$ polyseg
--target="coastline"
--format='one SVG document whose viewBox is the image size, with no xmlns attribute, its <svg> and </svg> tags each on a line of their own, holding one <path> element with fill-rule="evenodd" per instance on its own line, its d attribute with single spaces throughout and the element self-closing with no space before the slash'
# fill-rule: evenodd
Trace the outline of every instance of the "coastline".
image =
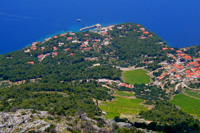
<svg viewBox="0 0 200 133">
<path fill-rule="evenodd" d="M 53 32 L 55 33 L 45 35 L 45 36 L 35 40 L 32 40 L 29 44 L 25 44 L 24 47 L 20 48 L 16 50 L 17 49 L 13 50 L 10 50 L 6 52 L 5 53 L 0 51 L 0 55 L 2 55 L 15 51 L 22 49 L 28 46 L 31 46 L 31 43 L 34 42 L 38 42 L 43 41 L 48 38 L 50 38 L 58 34 L 63 34 L 71 31 L 74 32 L 81 32 L 79 31 L 82 27 L 81 28 L 81 24 L 76 24 L 72 25 L 68 27 L 67 26 L 68 30 L 64 30 Z M 102 23 L 100 24 L 104 27 L 115 24 L 126 23 L 124 22 L 114 22 L 112 23 Z"/>
</svg>

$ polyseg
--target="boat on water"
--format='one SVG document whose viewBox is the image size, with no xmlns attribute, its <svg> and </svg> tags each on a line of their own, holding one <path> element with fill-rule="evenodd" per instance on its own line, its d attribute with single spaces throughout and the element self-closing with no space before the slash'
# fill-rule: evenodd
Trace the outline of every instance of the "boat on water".
<svg viewBox="0 0 200 133">
<path fill-rule="evenodd" d="M 80 22 L 81 22 L 81 19 L 78 19 L 75 21 Z"/>
</svg>

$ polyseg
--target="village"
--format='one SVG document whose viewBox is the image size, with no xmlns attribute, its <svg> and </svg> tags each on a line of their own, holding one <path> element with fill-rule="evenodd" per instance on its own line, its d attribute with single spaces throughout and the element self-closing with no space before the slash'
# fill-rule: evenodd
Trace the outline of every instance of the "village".
<svg viewBox="0 0 200 133">
<path fill-rule="evenodd" d="M 168 50 L 175 51 L 175 53 L 176 54 L 167 53 L 167 56 L 172 58 L 172 62 L 170 63 L 169 63 L 166 61 L 160 63 L 160 64 L 162 67 L 154 71 L 157 72 L 160 70 L 162 70 L 163 71 L 161 75 L 157 77 L 154 83 L 154 84 L 162 87 L 162 89 L 164 89 L 170 81 L 171 86 L 172 85 L 174 85 L 175 92 L 179 87 L 185 87 L 189 89 L 193 89 L 189 87 L 188 88 L 188 84 L 192 82 L 198 82 L 200 78 L 200 63 L 199 65 L 200 58 L 193 58 L 190 56 L 184 53 L 185 50 L 187 49 L 177 50 L 176 51 L 172 48 L 166 48 L 168 47 L 161 49 L 164 51 Z"/>
<path fill-rule="evenodd" d="M 177 50 L 173 48 L 167 47 L 163 47 L 162 50 L 166 52 L 168 57 L 172 58 L 172 64 L 166 61 L 160 62 L 161 67 L 150 73 L 157 72 L 162 71 L 162 75 L 155 77 L 153 84 L 159 86 L 164 90 L 168 87 L 167 91 L 176 90 L 180 87 L 185 87 L 191 89 L 187 85 L 192 81 L 197 82 L 200 77 L 200 63 L 199 65 L 200 58 L 193 58 L 183 52 L 187 49 Z M 65 37 L 68 43 L 75 44 L 79 44 L 79 50 L 82 52 L 93 50 L 98 51 L 102 45 L 106 46 L 111 44 L 112 37 L 107 32 L 114 29 L 115 25 L 110 25 L 106 27 L 102 27 L 99 23 L 98 27 L 93 30 L 90 30 L 91 32 L 96 33 L 104 37 L 102 41 L 100 38 L 91 38 L 89 33 L 84 34 L 85 41 L 79 40 L 75 32 L 69 32 L 48 38 L 41 42 L 33 42 L 30 48 L 25 48 L 23 52 L 32 54 L 31 53 L 36 50 L 43 51 L 45 50 L 45 46 L 39 47 L 36 45 L 42 44 L 52 39 L 56 39 L 60 37 Z M 59 55 L 59 52 L 61 51 L 69 56 L 72 56 L 76 54 L 75 52 L 70 52 L 71 48 L 64 42 L 59 41 L 57 45 L 52 46 L 52 51 L 48 53 L 38 55 L 38 61 L 41 62 L 48 56 L 54 57 Z M 118 81 L 107 79 L 100 79 L 96 81 L 101 83 L 105 83 L 110 85 L 115 84 L 120 87 L 134 88 L 134 85 L 128 84 Z M 145 39 L 153 36 L 152 34 L 140 25 L 138 24 L 137 26 L 139 30 L 134 29 L 134 31 L 143 33 L 137 38 L 141 39 Z M 86 57 L 85 60 L 88 61 L 98 61 L 98 57 Z M 27 81 L 23 80 L 24 81 L 17 81 L 14 85 L 24 84 Z M 88 67 L 90 68 L 102 65 L 98 63 Z M 122 29 L 126 26 L 122 24 L 121 26 L 117 26 L 117 29 Z M 35 82 L 41 79 L 30 79 L 30 82 Z M 34 65 L 36 63 L 33 61 L 29 61 L 28 64 Z M 153 63 L 153 61 L 144 61 L 145 64 Z M 166 51 L 175 51 L 175 54 L 169 53 Z M 60 48 L 64 46 L 67 46 L 63 49 Z M 131 23 L 128 27 L 132 27 Z M 123 37 L 121 34 L 119 37 Z M 157 43 L 162 43 L 161 41 Z M 153 76 L 150 77 L 153 78 Z M 127 32 L 129 31 L 124 31 Z M 135 70 L 135 66 L 134 67 Z"/>
</svg>

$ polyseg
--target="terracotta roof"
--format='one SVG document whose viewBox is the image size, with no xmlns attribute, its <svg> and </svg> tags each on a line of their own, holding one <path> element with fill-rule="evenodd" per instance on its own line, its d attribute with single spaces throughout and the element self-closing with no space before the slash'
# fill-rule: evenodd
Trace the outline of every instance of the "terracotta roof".
<svg viewBox="0 0 200 133">
<path fill-rule="evenodd" d="M 189 75 L 186 75 L 186 77 L 191 78 L 193 76 Z"/>
<path fill-rule="evenodd" d="M 72 37 L 68 37 L 68 40 L 72 40 L 73 38 Z"/>
<path fill-rule="evenodd" d="M 55 39 L 59 37 L 58 36 L 54 36 Z"/>
<path fill-rule="evenodd" d="M 154 35 L 151 34 L 147 36 L 151 37 Z"/>
<path fill-rule="evenodd" d="M 53 50 L 57 50 L 57 46 L 56 48 L 54 45 Z"/>
<path fill-rule="evenodd" d="M 45 55 L 42 54 L 37 56 L 39 57 L 37 58 L 41 58 Z"/>
<path fill-rule="evenodd" d="M 181 58 L 187 59 L 191 59 L 190 60 L 192 59 L 191 56 L 185 56 Z"/>
<path fill-rule="evenodd" d="M 177 69 L 181 69 L 179 68 L 181 67 L 176 64 L 174 64 L 174 67 Z"/>
<path fill-rule="evenodd" d="M 85 47 L 85 44 L 81 44 L 83 45 L 80 45 L 80 47 Z"/>
<path fill-rule="evenodd" d="M 196 61 L 200 61 L 200 58 L 195 58 L 197 59 L 193 59 Z"/>
<path fill-rule="evenodd" d="M 173 72 L 176 70 L 174 69 L 169 70 L 172 72 Z"/>
<path fill-rule="evenodd" d="M 180 53 L 183 51 L 178 50 L 175 52 Z"/>
<path fill-rule="evenodd" d="M 197 62 L 191 62 L 188 64 L 192 65 L 197 64 Z"/>
<path fill-rule="evenodd" d="M 71 48 L 67 48 L 67 49 L 64 50 L 66 51 L 71 50 L 69 49 Z"/>
<path fill-rule="evenodd" d="M 175 75 L 176 78 L 180 78 L 182 76 L 178 75 Z"/>
<path fill-rule="evenodd" d="M 89 34 L 85 34 L 85 36 L 89 36 Z"/>
<path fill-rule="evenodd" d="M 185 73 L 190 74 L 192 72 L 190 70 L 186 70 Z"/>
<path fill-rule="evenodd" d="M 59 54 L 56 52 L 52 53 L 56 56 Z"/>
<path fill-rule="evenodd" d="M 174 56 L 171 58 L 176 59 L 176 57 Z"/>
<path fill-rule="evenodd" d="M 93 48 L 91 47 L 86 47 L 88 48 L 84 48 L 84 50 L 89 50 Z"/>
<path fill-rule="evenodd" d="M 162 50 L 167 50 L 169 48 L 162 48 Z"/>
<path fill-rule="evenodd" d="M 26 62 L 29 64 L 34 64 L 34 62 L 32 61 L 30 62 Z"/>
<path fill-rule="evenodd" d="M 142 32 L 145 34 L 149 34 L 149 32 L 147 31 Z"/>
</svg>

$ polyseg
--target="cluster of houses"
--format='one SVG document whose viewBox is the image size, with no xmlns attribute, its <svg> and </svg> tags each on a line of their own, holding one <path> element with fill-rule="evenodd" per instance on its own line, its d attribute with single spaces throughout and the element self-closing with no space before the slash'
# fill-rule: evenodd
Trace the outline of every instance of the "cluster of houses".
<svg viewBox="0 0 200 133">
<path fill-rule="evenodd" d="M 134 85 L 123 83 L 118 80 L 102 79 L 98 79 L 97 82 L 99 83 L 103 83 L 111 85 L 115 84 L 116 85 L 119 87 L 133 88 L 134 88 Z"/>
<path fill-rule="evenodd" d="M 85 51 L 89 51 L 93 49 L 94 49 L 94 43 L 100 42 L 99 43 L 102 45 L 109 45 L 110 43 L 110 39 L 107 32 L 113 28 L 114 26 L 115 25 L 110 25 L 110 26 L 98 28 L 98 31 L 93 30 L 95 31 L 92 32 L 96 32 L 101 35 L 106 36 L 108 37 L 103 40 L 101 40 L 97 38 L 93 39 L 90 38 L 90 34 L 85 34 L 86 41 L 79 41 L 77 37 L 76 38 L 76 33 L 70 32 L 63 34 L 62 34 L 48 38 L 43 41 L 44 42 L 48 41 L 53 38 L 56 39 L 59 37 L 66 37 L 67 35 L 67 41 L 71 42 L 72 43 L 80 43 L 80 49 L 83 53 Z M 52 47 L 52 51 L 51 53 L 41 54 L 37 56 L 39 61 L 41 61 L 46 57 L 49 55 L 51 55 L 53 57 L 57 56 L 59 53 L 57 51 L 58 48 L 55 46 Z M 38 49 L 37 44 L 39 42 L 34 42 L 31 44 L 31 48 L 26 49 L 23 51 L 27 53 L 29 52 L 37 50 L 42 50 L 42 51 L 46 48 L 44 47 L 39 47 Z M 60 46 L 64 45 L 66 44 L 62 42 L 58 42 L 58 47 L 62 47 Z M 30 64 L 34 65 L 36 63 L 32 61 L 29 61 L 28 64 Z M 66 52 L 70 50 L 70 48 L 65 48 L 64 51 Z M 68 56 L 72 56 L 76 54 L 74 53 L 69 53 Z M 95 60 L 93 59 L 86 59 L 89 60 Z"/>
<path fill-rule="evenodd" d="M 161 85 L 163 88 L 167 80 L 165 79 L 170 79 L 171 83 L 172 84 L 181 83 L 179 82 L 187 83 L 190 81 L 195 81 L 199 79 L 200 79 L 200 58 L 193 58 L 182 51 L 180 50 L 176 50 L 175 54 L 168 53 L 167 55 L 173 59 L 171 63 L 164 62 L 160 63 L 162 66 L 162 68 L 157 69 L 164 69 L 163 73 L 158 77 L 156 77 L 156 80 L 154 84 L 159 85 Z M 175 50 L 172 48 L 164 48 L 161 50 L 171 50 Z"/>
</svg>

